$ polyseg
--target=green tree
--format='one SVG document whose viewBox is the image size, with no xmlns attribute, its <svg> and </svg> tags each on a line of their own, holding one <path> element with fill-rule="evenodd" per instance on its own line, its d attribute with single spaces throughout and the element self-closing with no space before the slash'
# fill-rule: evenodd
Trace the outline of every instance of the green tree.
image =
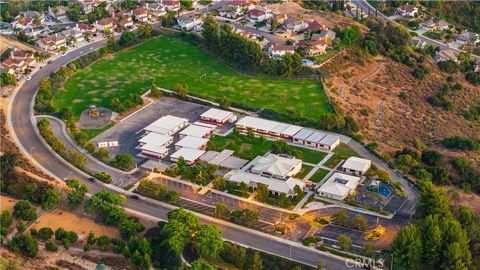
<svg viewBox="0 0 480 270">
<path fill-rule="evenodd" d="M 178 96 L 182 97 L 186 97 L 187 95 L 187 86 L 184 84 L 177 84 L 175 88 L 175 91 Z"/>
<path fill-rule="evenodd" d="M 71 208 L 72 209 L 80 205 L 83 201 L 84 197 L 87 192 L 87 188 L 85 184 L 81 184 L 79 180 L 77 179 L 68 179 L 64 182 L 66 182 L 67 186 L 71 188 L 72 190 L 67 195 L 67 201 L 70 209 Z"/>
<path fill-rule="evenodd" d="M 200 259 L 195 260 L 192 264 L 191 270 L 216 270 L 217 268 L 211 265 L 206 261 L 200 258 Z"/>
<path fill-rule="evenodd" d="M 465 257 L 463 253 L 464 250 L 462 249 L 461 244 L 457 242 L 454 242 L 448 245 L 447 246 L 445 251 L 444 249 L 444 261 L 442 265 L 441 269 L 450 270 L 465 270 L 470 269 L 469 267 L 471 262 L 469 261 L 464 261 Z"/>
<path fill-rule="evenodd" d="M 349 26 L 345 27 L 341 36 L 340 43 L 340 45 L 346 47 L 351 46 L 358 43 L 362 38 L 362 35 L 360 29 L 356 26 Z"/>
<path fill-rule="evenodd" d="M 158 86 L 154 83 L 153 82 L 150 90 L 150 96 L 154 97 L 155 98 L 160 98 L 163 94 L 163 93 Z"/>
<path fill-rule="evenodd" d="M 263 265 L 261 257 L 259 252 L 257 251 L 255 251 L 252 258 L 250 263 L 248 267 L 248 270 L 261 270 L 263 269 Z"/>
<path fill-rule="evenodd" d="M 444 189 L 436 189 L 431 182 L 426 182 L 422 188 L 421 196 L 420 200 L 418 204 L 418 211 L 420 215 L 424 217 L 430 215 L 444 215 L 448 216 L 452 214 L 449 209 L 449 200 L 446 193 Z"/>
<path fill-rule="evenodd" d="M 127 47 L 135 43 L 136 38 L 134 33 L 129 31 L 125 31 L 122 35 L 118 41 L 118 44 L 123 47 Z"/>
<path fill-rule="evenodd" d="M 35 208 L 30 205 L 27 201 L 23 200 L 17 202 L 14 206 L 14 208 L 13 215 L 24 220 L 29 221 L 35 220 L 37 218 L 37 214 Z"/>
<path fill-rule="evenodd" d="M 423 244 L 423 250 L 422 255 L 423 261 L 427 262 L 429 265 L 436 266 L 441 258 L 442 235 L 442 231 L 440 227 L 439 217 L 435 215 L 430 215 L 425 218 L 422 221 L 420 228 L 422 244 Z"/>
<path fill-rule="evenodd" d="M 444 156 L 440 152 L 433 150 L 426 150 L 422 152 L 422 154 L 421 158 L 424 163 L 430 166 L 439 166 L 442 164 Z"/>
<path fill-rule="evenodd" d="M 45 249 L 50 252 L 54 252 L 58 251 L 58 247 L 56 243 L 52 240 L 48 240 L 45 245 Z"/>
<path fill-rule="evenodd" d="M 369 224 L 368 223 L 368 219 L 362 215 L 358 214 L 357 214 L 353 217 L 352 222 L 352 224 L 356 229 L 364 231 L 368 229 Z"/>
<path fill-rule="evenodd" d="M 227 206 L 223 203 L 220 202 L 215 204 L 215 217 L 220 218 L 228 216 L 230 213 L 230 211 Z"/>
<path fill-rule="evenodd" d="M 257 186 L 256 193 L 257 193 L 256 197 L 259 201 L 263 202 L 267 201 L 270 195 L 269 196 L 269 191 L 267 185 L 262 184 L 258 183 Z"/>
<path fill-rule="evenodd" d="M 1 74 L 0 79 L 1 85 L 15 85 L 17 81 L 16 77 L 12 74 L 5 72 Z"/>
<path fill-rule="evenodd" d="M 205 44 L 208 49 L 212 51 L 218 49 L 219 47 L 220 40 L 219 32 L 219 28 L 218 24 L 213 17 L 214 16 L 208 15 L 205 19 L 203 24 L 202 31 L 202 35 L 204 39 Z"/>
<path fill-rule="evenodd" d="M 130 258 L 133 264 L 141 266 L 144 269 L 149 269 L 151 264 L 152 250 L 149 243 L 147 239 L 143 238 L 131 237 L 126 246 L 124 250 L 124 255 L 129 258 Z"/>
<path fill-rule="evenodd" d="M 94 153 L 94 157 L 102 161 L 106 161 L 110 158 L 110 154 L 108 149 L 103 147 L 101 147 Z"/>
<path fill-rule="evenodd" d="M 409 225 L 400 229 L 400 230 L 393 242 L 392 247 L 393 255 L 395 259 L 395 266 L 400 266 L 404 269 L 416 269 L 419 263 L 422 250 L 422 245 L 419 234 L 417 228 L 413 225 Z"/>
<path fill-rule="evenodd" d="M 43 200 L 42 207 L 44 209 L 52 209 L 58 205 L 60 203 L 61 199 L 61 195 L 59 191 L 53 188 L 49 188 L 45 190 L 45 192 L 42 197 L 42 202 Z"/>
<path fill-rule="evenodd" d="M 119 230 L 121 235 L 123 239 L 128 239 L 132 236 L 144 229 L 143 225 L 132 218 L 127 218 L 122 220 L 119 226 Z"/>
<path fill-rule="evenodd" d="M 363 254 L 364 252 L 365 256 L 372 257 L 375 255 L 376 250 L 377 250 L 375 245 L 371 243 L 366 243 L 363 247 Z"/>
<path fill-rule="evenodd" d="M 96 241 L 100 251 L 105 252 L 108 250 L 110 243 L 111 242 L 109 237 L 104 235 L 98 237 Z"/>
<path fill-rule="evenodd" d="M 333 215 L 333 222 L 338 225 L 343 226 L 347 226 L 349 222 L 349 217 L 347 211 L 343 209 L 336 211 Z"/>
<path fill-rule="evenodd" d="M 50 239 L 54 233 L 52 229 L 48 227 L 44 227 L 39 230 L 38 229 L 37 237 L 40 239 L 45 241 Z"/>
<path fill-rule="evenodd" d="M 112 164 L 116 167 L 125 171 L 127 171 L 133 169 L 135 165 L 134 157 L 130 154 L 126 153 L 122 153 L 115 156 L 114 161 L 113 159 Z"/>
<path fill-rule="evenodd" d="M 13 222 L 13 217 L 12 213 L 8 210 L 4 210 L 0 215 L 0 235 L 5 236 L 6 236 L 10 227 Z"/>
<path fill-rule="evenodd" d="M 29 257 L 33 258 L 37 256 L 38 252 L 38 241 L 34 239 L 29 235 L 21 235 L 13 238 L 12 239 L 9 244 L 9 248 L 14 252 L 20 251 L 23 254 L 28 257 Z"/>
<path fill-rule="evenodd" d="M 352 244 L 352 239 L 348 236 L 344 234 L 340 234 L 337 239 L 337 244 L 340 248 L 340 249 L 348 251 L 351 248 Z"/>
<path fill-rule="evenodd" d="M 67 158 L 70 163 L 75 166 L 79 168 L 84 168 L 84 167 L 88 161 L 88 159 L 83 154 L 79 152 L 74 149 L 70 149 L 67 154 Z"/>
<path fill-rule="evenodd" d="M 187 10 L 191 10 L 193 7 L 193 0 L 180 0 L 181 7 Z"/>
<path fill-rule="evenodd" d="M 200 255 L 206 258 L 216 259 L 223 250 L 223 245 L 222 234 L 215 225 L 203 225 L 199 227 L 199 228 L 195 236 L 195 246 Z"/>
</svg>

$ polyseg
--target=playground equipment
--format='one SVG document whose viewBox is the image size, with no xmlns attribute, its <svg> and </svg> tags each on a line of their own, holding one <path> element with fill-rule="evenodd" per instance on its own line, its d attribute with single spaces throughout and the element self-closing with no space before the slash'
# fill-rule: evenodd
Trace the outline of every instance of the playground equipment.
<svg viewBox="0 0 480 270">
<path fill-rule="evenodd" d="M 99 110 L 97 109 L 95 105 L 90 105 L 89 108 L 89 118 L 98 118 L 99 114 Z"/>
</svg>

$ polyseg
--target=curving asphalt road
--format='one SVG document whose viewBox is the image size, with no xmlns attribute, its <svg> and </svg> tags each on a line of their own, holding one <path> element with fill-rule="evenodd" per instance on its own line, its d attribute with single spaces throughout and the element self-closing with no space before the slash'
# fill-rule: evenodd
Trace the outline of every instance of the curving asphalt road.
<svg viewBox="0 0 480 270">
<path fill-rule="evenodd" d="M 40 80 L 69 62 L 87 53 L 106 45 L 106 41 L 99 41 L 78 49 L 58 58 L 35 73 L 30 81 L 26 81 L 14 95 L 11 100 L 8 116 L 9 127 L 17 144 L 25 155 L 29 156 L 36 165 L 58 179 L 73 177 L 79 179 L 87 185 L 90 193 L 96 193 L 106 188 L 110 188 L 119 193 L 119 189 L 108 187 L 98 182 L 93 183 L 88 180 L 88 176 L 66 162 L 49 148 L 38 134 L 33 108 L 33 103 Z M 298 243 L 289 241 L 219 220 L 200 215 L 199 218 L 202 223 L 209 223 L 217 225 L 222 232 L 225 239 L 273 254 L 314 266 L 318 265 L 319 261 L 323 259 L 324 266 L 329 269 L 349 269 L 353 267 L 347 267 L 344 259 L 305 247 Z M 135 212 L 146 217 L 165 220 L 168 212 L 175 207 L 150 200 L 135 200 L 128 197 L 126 204 L 127 210 Z"/>
</svg>

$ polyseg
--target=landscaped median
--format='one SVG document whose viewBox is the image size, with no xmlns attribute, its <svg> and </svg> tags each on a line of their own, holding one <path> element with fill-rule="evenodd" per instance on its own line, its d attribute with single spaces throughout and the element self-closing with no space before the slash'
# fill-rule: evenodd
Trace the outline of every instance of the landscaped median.
<svg viewBox="0 0 480 270">
<path fill-rule="evenodd" d="M 41 135 L 52 149 L 69 163 L 88 174 L 93 176 L 99 180 L 108 184 L 112 182 L 111 176 L 104 172 L 100 172 L 96 173 L 89 170 L 86 166 L 88 160 L 86 156 L 79 152 L 74 149 L 67 150 L 66 145 L 59 139 L 55 135 L 52 131 L 49 120 L 43 119 L 37 122 L 37 126 Z"/>
</svg>

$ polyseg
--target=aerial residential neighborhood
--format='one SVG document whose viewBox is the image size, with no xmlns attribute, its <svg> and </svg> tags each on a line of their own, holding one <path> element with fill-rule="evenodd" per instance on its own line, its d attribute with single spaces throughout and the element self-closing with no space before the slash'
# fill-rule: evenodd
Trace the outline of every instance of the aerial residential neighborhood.
<svg viewBox="0 0 480 270">
<path fill-rule="evenodd" d="M 475 1 L 372 1 L 138 0 L 8 1 L 0 3 L 1 136 L 0 269 L 269 269 L 450 269 L 461 270 L 480 269 L 480 162 L 480 3 Z"/>
</svg>

